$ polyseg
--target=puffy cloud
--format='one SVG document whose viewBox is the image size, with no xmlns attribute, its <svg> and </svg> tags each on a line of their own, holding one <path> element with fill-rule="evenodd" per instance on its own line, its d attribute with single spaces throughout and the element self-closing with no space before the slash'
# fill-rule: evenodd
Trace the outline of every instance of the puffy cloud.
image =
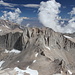
<svg viewBox="0 0 75 75">
<path fill-rule="evenodd" d="M 4 11 L 2 12 L 4 13 L 0 18 L 2 19 L 11 21 L 16 23 L 21 24 L 21 23 L 23 20 L 22 16 L 21 18 L 20 15 L 21 11 L 18 7 L 17 10 L 16 8 L 14 12 L 8 11 L 10 12 Z"/>
<path fill-rule="evenodd" d="M 75 17 L 73 17 L 68 21 L 68 25 L 66 26 L 67 28 L 67 32 L 71 33 L 75 32 Z M 65 30 L 66 30 L 66 29 L 65 28 Z"/>
<path fill-rule="evenodd" d="M 61 4 L 56 2 L 55 0 L 50 0 L 46 2 L 41 2 L 39 10 L 39 14 L 37 15 L 39 15 L 39 19 L 42 24 L 47 27 L 49 27 L 56 31 L 59 31 L 60 27 L 61 28 L 59 24 L 59 20 L 57 19 L 62 18 L 58 16 L 60 15 L 58 15 L 60 12 L 59 8 L 61 7 Z"/>
<path fill-rule="evenodd" d="M 72 17 L 68 20 L 68 24 L 64 27 L 64 31 L 68 32 L 66 33 L 71 33 L 75 32 L 75 15 L 74 17 L 75 13 L 75 8 L 73 7 L 71 12 L 69 12 L 71 16 Z"/>
<path fill-rule="evenodd" d="M 75 15 L 75 8 L 73 7 L 71 12 L 68 14 L 71 14 L 71 16 Z"/>
<path fill-rule="evenodd" d="M 59 9 L 61 6 L 62 5 L 54 0 L 48 0 L 50 1 L 42 2 L 41 1 L 40 5 L 38 17 L 41 23 L 45 26 L 51 28 L 56 31 L 58 32 L 67 33 L 71 33 L 75 32 L 75 17 L 73 16 L 72 16 L 70 20 L 66 20 L 67 21 L 69 22 L 66 24 L 65 25 L 65 21 L 59 16 L 60 10 Z M 72 15 L 75 15 L 75 9 L 74 7 L 70 13 Z M 59 21 L 62 20 L 61 22 Z"/>
<path fill-rule="evenodd" d="M 37 8 L 41 5 L 37 4 L 26 4 L 22 6 L 26 7 L 35 8 Z"/>
</svg>

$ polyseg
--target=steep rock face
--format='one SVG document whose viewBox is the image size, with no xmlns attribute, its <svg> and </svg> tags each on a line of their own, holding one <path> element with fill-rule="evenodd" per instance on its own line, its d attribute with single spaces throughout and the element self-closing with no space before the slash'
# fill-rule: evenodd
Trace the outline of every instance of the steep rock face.
<svg viewBox="0 0 75 75">
<path fill-rule="evenodd" d="M 65 34 L 63 34 L 56 32 L 49 28 L 28 28 L 26 27 L 23 32 L 23 33 L 18 32 L 16 33 L 9 33 L 5 35 L 0 36 L 1 41 L 0 44 L 0 48 L 13 49 L 13 48 L 18 49 L 23 51 L 19 54 L 15 56 L 10 61 L 6 60 L 4 64 L 2 65 L 3 69 L 11 67 L 10 68 L 17 66 L 22 69 L 24 69 L 28 66 L 33 69 L 37 70 L 39 73 L 39 75 L 44 75 L 44 74 L 48 75 L 52 75 L 57 73 L 61 73 L 61 71 L 67 75 L 68 70 L 73 70 L 71 71 L 75 70 L 75 53 L 74 55 L 75 51 L 75 45 L 74 38 L 72 38 Z M 17 62 L 18 61 L 20 62 Z"/>
<path fill-rule="evenodd" d="M 38 47 L 38 45 L 46 47 L 46 46 L 50 48 L 50 50 L 52 50 L 51 52 L 52 56 L 51 54 L 52 57 L 51 58 L 54 62 L 54 59 L 58 59 L 63 60 L 67 63 L 65 63 L 65 68 L 74 70 L 75 68 L 75 58 L 74 60 L 75 56 L 75 43 L 74 38 L 72 38 L 63 34 L 56 32 L 49 28 L 26 28 L 24 31 L 23 35 L 24 39 L 25 44 L 24 42 L 25 47 L 24 45 L 25 48 L 30 46 L 27 46 L 34 43 L 36 44 L 34 45 L 37 45 Z"/>
<path fill-rule="evenodd" d="M 44 43 L 42 44 L 44 44 L 50 47 L 51 47 L 53 44 L 56 49 L 65 50 L 69 51 L 69 50 L 73 48 L 74 50 L 75 46 L 75 42 L 73 40 L 66 37 L 62 34 L 60 33 L 58 33 L 49 28 L 25 28 L 24 33 L 23 31 L 23 35 L 25 42 L 26 42 L 28 38 L 29 42 L 33 41 L 31 39 L 39 37 L 44 41 L 40 41 Z"/>
<path fill-rule="evenodd" d="M 21 44 L 22 46 L 22 33 L 17 32 L 15 33 L 9 32 L 11 33 L 8 33 L 4 35 L 0 35 L 0 50 L 1 50 L 5 49 L 3 50 L 7 49 L 10 50 L 14 48 L 17 49 L 22 50 L 21 46 L 22 48 Z"/>
</svg>

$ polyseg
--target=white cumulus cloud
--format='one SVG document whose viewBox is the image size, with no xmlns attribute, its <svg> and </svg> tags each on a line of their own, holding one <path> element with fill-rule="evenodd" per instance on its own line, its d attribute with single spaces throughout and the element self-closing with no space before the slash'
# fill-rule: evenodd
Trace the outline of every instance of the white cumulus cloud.
<svg viewBox="0 0 75 75">
<path fill-rule="evenodd" d="M 61 4 L 56 2 L 55 0 L 50 0 L 46 2 L 41 2 L 39 10 L 39 14 L 37 15 L 39 15 L 39 19 L 44 26 L 49 27 L 56 31 L 57 31 L 61 28 L 60 27 L 58 19 L 60 18 L 58 14 L 60 13 L 59 7 L 60 9 L 61 5 Z"/>
<path fill-rule="evenodd" d="M 16 8 L 14 12 L 8 11 L 10 12 L 4 11 L 2 12 L 4 13 L 0 18 L 2 19 L 11 21 L 15 23 L 21 24 L 21 23 L 23 20 L 22 16 L 21 18 L 20 15 L 21 11 L 18 7 L 17 10 Z"/>
<path fill-rule="evenodd" d="M 75 15 L 75 7 L 73 7 L 71 12 L 68 14 L 71 14 L 71 16 Z"/>
<path fill-rule="evenodd" d="M 63 32 L 71 33 L 75 32 L 75 15 L 74 17 L 75 13 L 75 8 L 73 7 L 70 13 L 71 17 L 68 21 L 68 23 L 63 29 L 64 31 Z"/>
<path fill-rule="evenodd" d="M 43 0 L 40 4 L 40 5 L 38 17 L 41 23 L 45 26 L 51 28 L 56 31 L 58 32 L 67 33 L 71 33 L 75 32 L 75 17 L 74 16 L 72 17 L 71 18 L 68 22 L 69 23 L 65 25 L 64 19 L 61 23 L 60 20 L 62 19 L 60 15 L 59 17 L 60 10 L 59 9 L 61 8 L 61 4 L 57 2 L 54 0 L 49 0 L 45 2 Z M 75 9 L 74 7 L 70 13 L 72 15 L 74 15 L 75 13 Z M 62 27 L 62 25 L 63 25 L 63 26 Z"/>
</svg>

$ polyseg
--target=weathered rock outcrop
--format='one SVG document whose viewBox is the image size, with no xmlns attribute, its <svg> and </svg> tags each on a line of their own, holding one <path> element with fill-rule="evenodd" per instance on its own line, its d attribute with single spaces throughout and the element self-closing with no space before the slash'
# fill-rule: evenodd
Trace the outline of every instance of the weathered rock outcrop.
<svg viewBox="0 0 75 75">
<path fill-rule="evenodd" d="M 51 52 L 49 56 L 51 55 L 51 56 L 50 60 L 52 57 L 53 62 L 55 58 L 56 59 L 57 59 L 65 61 L 65 67 L 66 69 L 70 69 L 74 70 L 75 68 L 75 58 L 74 60 L 75 56 L 75 43 L 74 38 L 72 38 L 63 34 L 56 32 L 49 28 L 26 28 L 24 31 L 23 35 L 25 44 L 24 43 L 25 47 L 25 48 L 30 46 L 27 45 L 32 44 L 34 44 L 38 46 L 39 45 L 40 46 L 44 46 L 45 47 L 46 46 L 50 48 Z"/>
<path fill-rule="evenodd" d="M 1 50 L 5 49 L 3 50 L 7 49 L 10 50 L 14 48 L 17 49 L 22 50 L 22 45 L 21 47 L 22 43 L 22 33 L 17 32 L 15 33 L 9 32 L 11 33 L 8 33 L 4 35 L 0 35 L 0 50 Z"/>
<path fill-rule="evenodd" d="M 67 75 L 68 71 L 69 70 L 74 71 L 75 69 L 75 43 L 74 38 L 72 38 L 65 34 L 63 34 L 56 32 L 49 28 L 32 28 L 26 27 L 22 33 L 18 32 L 12 33 L 13 32 L 3 35 L 1 35 L 0 38 L 1 42 L 0 43 L 0 47 L 2 50 L 5 49 L 12 49 L 14 48 L 22 51 L 21 53 L 13 57 L 11 61 L 6 60 L 4 64 L 2 65 L 3 69 L 8 68 L 13 68 L 17 66 L 22 69 L 24 69 L 28 66 L 33 69 L 37 70 L 39 73 L 39 75 L 44 75 L 44 74 L 48 75 L 52 75 L 54 74 L 63 72 L 64 73 Z M 20 62 L 17 62 L 18 61 Z"/>
<path fill-rule="evenodd" d="M 20 28 L 19 24 L 11 22 L 12 21 L 4 20 L 0 19 L 0 26 L 4 26 L 8 28 L 15 29 L 16 28 Z"/>
</svg>

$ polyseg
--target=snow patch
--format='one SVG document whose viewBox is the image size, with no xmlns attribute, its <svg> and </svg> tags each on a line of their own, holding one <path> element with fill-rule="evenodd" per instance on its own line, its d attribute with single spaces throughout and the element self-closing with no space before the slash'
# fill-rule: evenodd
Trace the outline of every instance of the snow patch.
<svg viewBox="0 0 75 75">
<path fill-rule="evenodd" d="M 9 52 L 12 53 L 12 52 L 15 53 L 20 53 L 21 51 L 14 49 L 13 49 Z"/>
<path fill-rule="evenodd" d="M 45 47 L 49 50 L 51 49 L 49 47 L 45 45 Z"/>
<path fill-rule="evenodd" d="M 19 62 L 21 61 L 16 61 Z"/>
<path fill-rule="evenodd" d="M 32 62 L 35 63 L 37 61 L 35 60 Z"/>
<path fill-rule="evenodd" d="M 35 56 L 36 58 L 38 55 L 38 53 L 36 53 Z"/>
<path fill-rule="evenodd" d="M 1 68 L 2 64 L 6 61 L 0 61 L 0 66 Z"/>
<path fill-rule="evenodd" d="M 47 42 L 47 37 L 45 37 L 45 38 Z"/>
<path fill-rule="evenodd" d="M 9 53 L 10 51 L 9 52 L 6 48 L 4 53 Z"/>
<path fill-rule="evenodd" d="M 27 70 L 22 70 L 17 67 L 16 67 L 13 69 L 17 71 L 17 75 L 24 75 L 25 72 L 31 75 L 38 75 L 38 71 L 37 70 L 33 70 L 29 68 L 29 66 L 25 69 Z"/>
<path fill-rule="evenodd" d="M 61 71 L 61 75 L 63 72 L 64 71 Z"/>
<path fill-rule="evenodd" d="M 25 71 L 20 69 L 17 67 L 16 67 L 13 69 L 17 71 L 17 75 L 24 75 L 24 73 Z"/>
<path fill-rule="evenodd" d="M 38 71 L 37 70 L 33 70 L 29 68 L 29 65 L 26 69 L 26 73 L 29 73 L 31 75 L 38 75 Z"/>
<path fill-rule="evenodd" d="M 0 29 L 0 33 L 2 30 L 3 29 Z"/>
<path fill-rule="evenodd" d="M 13 49 L 10 51 L 9 52 L 6 48 L 4 53 L 16 53 L 17 54 L 21 52 L 21 51 L 14 49 Z"/>
<path fill-rule="evenodd" d="M 72 75 L 72 73 L 69 69 L 68 71 L 70 75 L 71 74 Z"/>
<path fill-rule="evenodd" d="M 71 37 L 64 35 L 65 38 L 71 39 L 73 37 Z"/>
</svg>

